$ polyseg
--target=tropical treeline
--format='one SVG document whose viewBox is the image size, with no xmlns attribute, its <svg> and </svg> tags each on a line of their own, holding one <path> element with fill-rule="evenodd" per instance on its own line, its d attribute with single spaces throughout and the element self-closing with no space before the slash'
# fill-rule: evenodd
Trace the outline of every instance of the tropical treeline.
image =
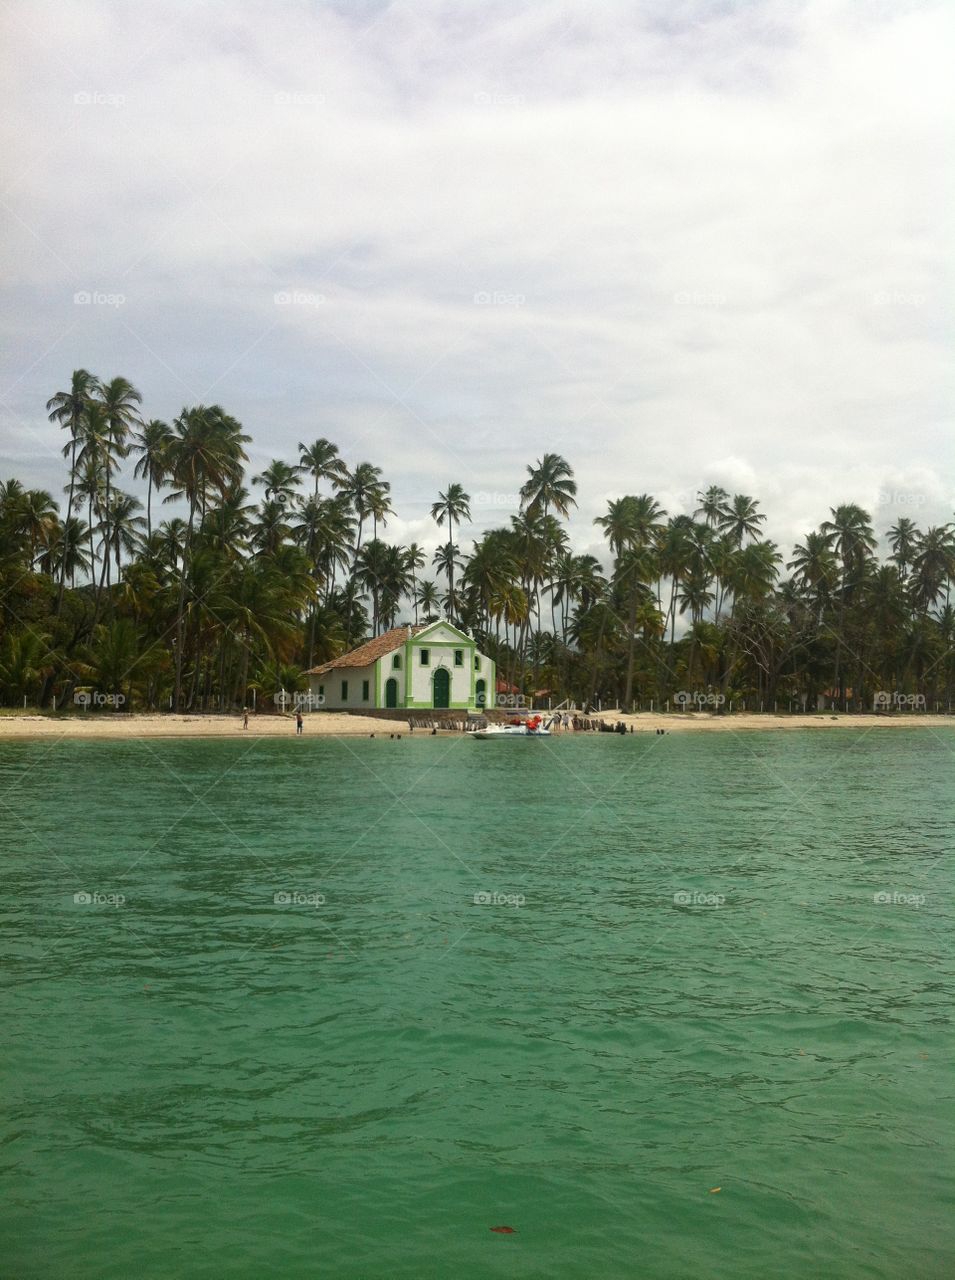
<svg viewBox="0 0 955 1280">
<path fill-rule="evenodd" d="M 386 539 L 393 508 L 389 483 L 375 464 L 344 459 L 335 444 L 321 437 L 250 476 L 243 427 L 219 405 L 187 406 L 172 423 L 146 417 L 139 391 L 123 376 L 105 381 L 82 369 L 45 406 L 63 432 L 64 482 L 62 495 L 26 488 L 13 476 L 0 482 L 0 699 L 6 705 L 74 706 L 91 689 L 128 708 L 230 710 L 246 704 L 252 694 L 304 688 L 304 671 L 399 623 L 448 618 L 473 633 L 512 691 L 583 704 L 661 706 L 688 692 L 724 707 L 815 706 L 820 695 L 837 708 L 870 708 L 879 693 L 947 709 L 953 697 L 955 526 L 918 527 L 908 516 L 877 530 L 869 513 L 851 502 L 837 506 L 788 553 L 763 535 L 766 517 L 755 497 L 702 488 L 693 514 L 667 512 L 646 492 L 618 497 L 596 521 L 607 550 L 601 558 L 575 552 L 567 529 L 578 491 L 570 463 L 549 453 L 527 468 L 518 506 L 505 525 L 467 539 L 472 516 L 466 477 L 435 493 L 431 513 L 441 541 L 430 558 L 419 544 L 399 545 Z"/>
</svg>

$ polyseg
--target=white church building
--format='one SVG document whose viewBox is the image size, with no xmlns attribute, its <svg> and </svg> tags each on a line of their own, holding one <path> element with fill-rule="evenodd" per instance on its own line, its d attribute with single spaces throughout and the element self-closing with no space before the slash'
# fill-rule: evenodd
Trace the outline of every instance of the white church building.
<svg viewBox="0 0 955 1280">
<path fill-rule="evenodd" d="M 308 670 L 309 692 L 327 710 L 368 710 L 380 708 L 483 710 L 494 706 L 495 662 L 478 651 L 473 639 L 445 620 L 424 625 L 395 627 L 346 654 Z"/>
</svg>

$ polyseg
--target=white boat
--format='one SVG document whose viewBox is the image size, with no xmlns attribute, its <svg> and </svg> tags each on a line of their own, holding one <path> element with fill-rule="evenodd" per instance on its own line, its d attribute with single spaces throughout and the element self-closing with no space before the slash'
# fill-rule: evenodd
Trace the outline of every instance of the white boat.
<svg viewBox="0 0 955 1280">
<path fill-rule="evenodd" d="M 482 740 L 515 737 L 546 737 L 551 736 L 550 730 L 539 714 L 517 723 L 505 724 L 490 724 L 483 728 L 473 731 L 470 736 Z"/>
</svg>

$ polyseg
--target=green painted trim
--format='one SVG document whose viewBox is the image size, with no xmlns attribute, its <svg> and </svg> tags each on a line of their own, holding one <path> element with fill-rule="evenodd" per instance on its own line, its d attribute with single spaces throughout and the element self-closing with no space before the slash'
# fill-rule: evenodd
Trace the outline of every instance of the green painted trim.
<svg viewBox="0 0 955 1280">
<path fill-rule="evenodd" d="M 404 651 L 405 655 L 404 668 L 404 706 L 409 707 L 414 706 L 414 700 L 411 693 L 412 688 L 411 667 L 411 655 L 413 640 L 413 636 L 404 641 Z"/>
<path fill-rule="evenodd" d="M 420 647 L 431 649 L 440 648 L 451 648 L 456 649 L 469 648 L 476 651 L 476 641 L 465 640 L 463 641 L 428 641 L 422 644 Z M 415 636 L 411 644 L 418 644 L 420 637 Z"/>
<path fill-rule="evenodd" d="M 428 625 L 413 637 L 414 641 L 426 636 L 431 629 L 445 626 L 467 643 L 474 645 L 477 643 L 453 624 L 445 620 L 439 620 Z M 447 644 L 452 642 L 438 642 L 436 643 Z"/>
</svg>

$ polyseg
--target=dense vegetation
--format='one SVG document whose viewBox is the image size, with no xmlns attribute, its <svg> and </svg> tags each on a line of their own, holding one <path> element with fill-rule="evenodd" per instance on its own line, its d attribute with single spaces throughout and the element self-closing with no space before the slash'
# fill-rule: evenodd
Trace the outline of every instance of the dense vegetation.
<svg viewBox="0 0 955 1280">
<path fill-rule="evenodd" d="M 302 688 L 304 670 L 399 622 L 448 617 L 471 631 L 498 663 L 499 676 L 524 693 L 659 706 L 681 691 L 769 708 L 825 693 L 838 707 L 871 707 L 879 690 L 948 708 L 953 694 L 953 611 L 948 597 L 955 574 L 955 530 L 949 525 L 921 530 L 905 516 L 885 531 L 891 553 L 880 563 L 871 517 L 855 504 L 840 505 L 786 557 L 760 533 L 766 518 L 753 498 L 712 487 L 701 493 L 695 514 L 666 514 L 649 494 L 621 496 L 596 521 L 607 541 L 607 563 L 574 552 L 565 526 L 578 493 L 571 468 L 561 456 L 547 453 L 528 473 L 509 524 L 486 532 L 464 553 L 462 533 L 471 518 L 469 494 L 452 482 L 434 501 L 431 515 L 446 538 L 429 565 L 420 545 L 393 546 L 382 537 L 392 513 L 389 484 L 369 461 L 349 467 L 328 439 L 300 444 L 296 460 L 275 460 L 246 487 L 247 434 L 219 405 L 187 407 L 171 424 L 143 417 L 140 393 L 122 376 L 104 382 L 81 369 L 47 404 L 50 420 L 62 426 L 68 474 L 63 503 L 12 478 L 0 484 L 0 698 L 6 704 L 73 705 L 78 690 L 97 690 L 132 708 L 227 709 L 244 705 L 250 692 Z M 145 503 L 122 488 L 123 468 L 146 486 Z M 159 519 L 165 503 L 177 503 L 181 515 Z"/>
</svg>

